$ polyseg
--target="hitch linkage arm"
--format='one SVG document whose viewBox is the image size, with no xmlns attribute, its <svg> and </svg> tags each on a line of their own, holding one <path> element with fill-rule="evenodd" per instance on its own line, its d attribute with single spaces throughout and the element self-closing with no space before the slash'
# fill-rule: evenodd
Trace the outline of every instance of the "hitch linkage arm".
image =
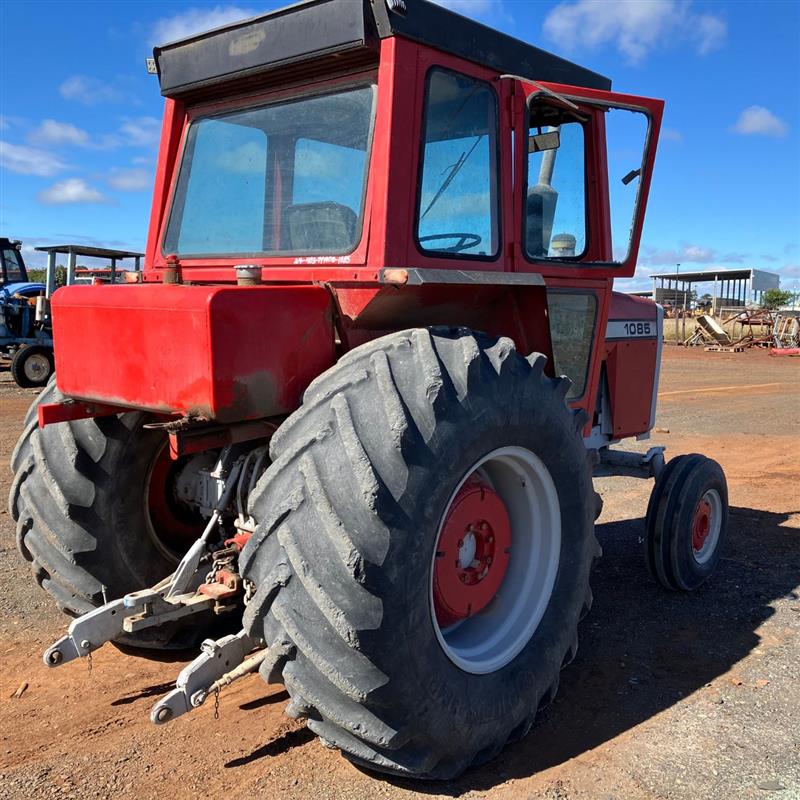
<svg viewBox="0 0 800 800">
<path fill-rule="evenodd" d="M 215 470 L 219 476 L 225 478 L 225 487 L 201 536 L 194 542 L 180 562 L 174 573 L 150 588 L 128 594 L 122 598 L 106 603 L 74 620 L 69 627 L 67 634 L 50 646 L 43 655 L 44 663 L 51 668 L 87 655 L 112 639 L 169 622 L 216 607 L 215 598 L 196 591 L 202 582 L 202 567 L 209 554 L 208 542 L 214 534 L 219 532 L 220 519 L 231 498 L 241 471 L 243 458 L 240 454 L 240 447 L 230 445 L 221 451 Z"/>
<path fill-rule="evenodd" d="M 164 595 L 171 580 L 171 576 L 152 588 L 129 594 L 120 599 L 112 601 L 77 618 L 70 624 L 67 634 L 50 646 L 43 655 L 44 663 L 49 667 L 54 667 L 81 657 L 85 657 L 105 643 L 126 633 L 130 634 L 212 608 L 215 602 L 213 598 L 192 592 L 165 600 Z"/>
<path fill-rule="evenodd" d="M 203 642 L 200 655 L 180 672 L 174 689 L 155 704 L 151 711 L 151 721 L 156 724 L 162 724 L 201 706 L 209 695 L 238 679 L 257 670 L 267 655 L 262 640 L 250 637 L 244 630 L 235 635 L 228 635 L 216 641 L 210 639 Z M 263 648 L 253 653 L 254 648 Z"/>
</svg>

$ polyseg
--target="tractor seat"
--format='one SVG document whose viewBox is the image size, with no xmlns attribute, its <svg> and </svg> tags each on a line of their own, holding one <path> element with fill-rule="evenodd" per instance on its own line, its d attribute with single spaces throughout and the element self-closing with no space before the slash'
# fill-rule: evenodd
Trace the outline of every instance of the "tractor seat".
<svg viewBox="0 0 800 800">
<path fill-rule="evenodd" d="M 285 237 L 291 250 L 301 252 L 305 251 L 346 252 L 355 248 L 358 219 L 356 213 L 347 206 L 331 201 L 288 205 L 284 210 Z"/>
</svg>

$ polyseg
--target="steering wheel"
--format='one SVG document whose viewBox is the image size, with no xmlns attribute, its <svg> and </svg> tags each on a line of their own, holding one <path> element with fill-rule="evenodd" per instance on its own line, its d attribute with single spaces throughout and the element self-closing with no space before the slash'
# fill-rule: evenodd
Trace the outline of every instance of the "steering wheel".
<svg viewBox="0 0 800 800">
<path fill-rule="evenodd" d="M 481 243 L 482 237 L 476 234 L 470 233 L 442 233 L 419 237 L 420 244 L 438 240 L 457 239 L 456 244 L 450 247 L 434 248 L 440 252 L 453 253 L 458 253 L 473 247 L 475 247 Z"/>
</svg>

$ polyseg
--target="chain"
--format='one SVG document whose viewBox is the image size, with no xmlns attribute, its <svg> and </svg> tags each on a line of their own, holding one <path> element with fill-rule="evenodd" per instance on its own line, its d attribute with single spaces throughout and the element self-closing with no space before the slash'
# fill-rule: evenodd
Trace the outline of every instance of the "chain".
<svg viewBox="0 0 800 800">
<path fill-rule="evenodd" d="M 219 704 L 220 690 L 218 686 L 214 691 L 215 696 L 214 703 L 214 719 L 217 720 L 219 719 Z"/>
<path fill-rule="evenodd" d="M 92 654 L 90 651 L 87 656 L 88 675 L 92 674 L 93 665 L 92 660 Z"/>
</svg>

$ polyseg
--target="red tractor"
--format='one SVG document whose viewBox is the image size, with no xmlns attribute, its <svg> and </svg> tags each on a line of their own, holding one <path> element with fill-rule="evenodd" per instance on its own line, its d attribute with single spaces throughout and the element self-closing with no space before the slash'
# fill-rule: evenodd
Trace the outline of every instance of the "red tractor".
<svg viewBox="0 0 800 800">
<path fill-rule="evenodd" d="M 590 608 L 589 570 L 600 551 L 593 528 L 601 507 L 592 474 L 631 474 L 657 478 L 647 514 L 647 560 L 656 579 L 672 590 L 693 590 L 714 571 L 726 532 L 728 491 L 719 465 L 697 454 L 664 461 L 662 447 L 640 454 L 609 447 L 625 437 L 646 438 L 654 425 L 663 315 L 657 304 L 612 292 L 613 280 L 634 275 L 663 102 L 611 92 L 609 79 L 422 0 L 311 0 L 155 49 L 155 62 L 166 104 L 143 281 L 120 287 L 67 286 L 53 298 L 57 377 L 34 403 L 12 460 L 16 476 L 10 498 L 20 549 L 41 585 L 74 621 L 43 658 L 52 667 L 89 654 L 109 640 L 153 648 L 182 647 L 218 630 L 151 713 L 158 724 L 191 710 L 236 678 L 256 670 L 292 695 L 287 711 L 356 763 L 384 772 L 444 779 L 489 759 L 529 731 L 538 709 L 554 698 L 561 668 L 576 655 L 578 623 Z"/>
</svg>

